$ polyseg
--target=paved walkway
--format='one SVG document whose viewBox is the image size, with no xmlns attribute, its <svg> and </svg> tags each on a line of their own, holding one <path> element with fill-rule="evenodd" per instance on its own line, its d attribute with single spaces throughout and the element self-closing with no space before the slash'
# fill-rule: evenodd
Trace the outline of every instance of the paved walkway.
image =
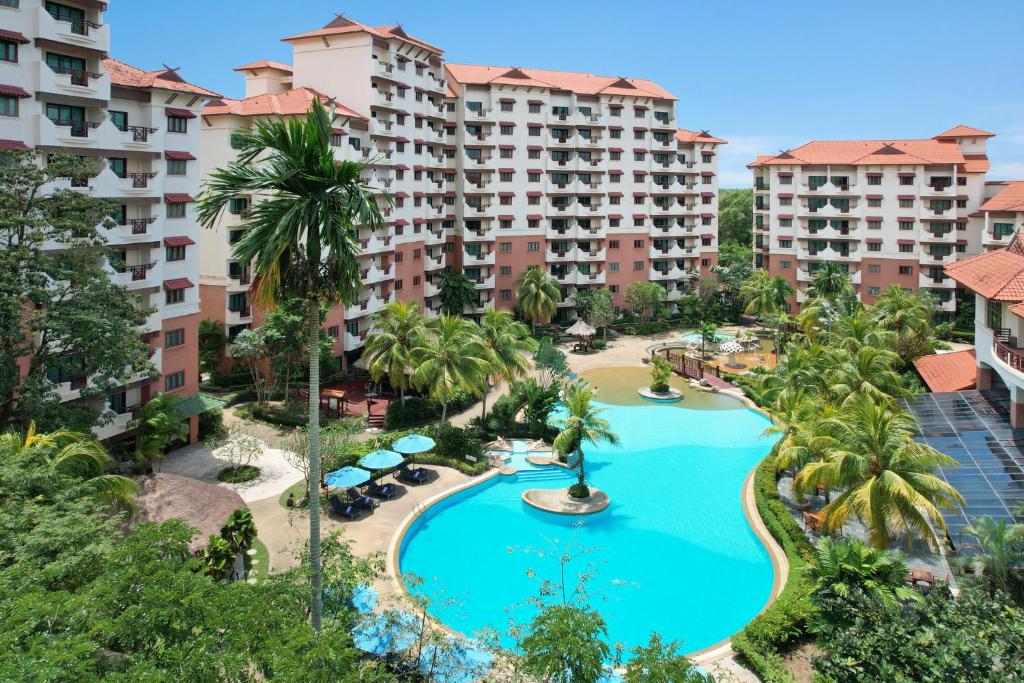
<svg viewBox="0 0 1024 683">
<path fill-rule="evenodd" d="M 281 449 L 268 447 L 264 448 L 263 455 L 250 463 L 260 468 L 260 475 L 254 480 L 237 484 L 230 484 L 217 481 L 217 474 L 229 464 L 215 455 L 210 445 L 201 442 L 172 452 L 159 465 L 157 469 L 161 472 L 182 475 L 235 490 L 247 503 L 271 496 L 278 496 L 293 484 L 302 479 L 302 473 L 287 462 Z"/>
</svg>

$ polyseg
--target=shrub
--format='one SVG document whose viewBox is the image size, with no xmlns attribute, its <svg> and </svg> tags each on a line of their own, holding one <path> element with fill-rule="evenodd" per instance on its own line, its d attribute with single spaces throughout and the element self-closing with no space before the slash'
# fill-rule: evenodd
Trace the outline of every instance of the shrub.
<svg viewBox="0 0 1024 683">
<path fill-rule="evenodd" d="M 667 393 L 671 387 L 666 383 L 660 383 L 658 384 L 653 384 L 649 387 L 652 392 L 660 394 Z"/>
<path fill-rule="evenodd" d="M 234 406 L 241 403 L 255 401 L 257 397 L 255 389 L 250 387 L 235 391 L 231 393 L 227 394 L 222 397 L 226 402 L 226 406 Z"/>
<path fill-rule="evenodd" d="M 204 440 L 208 438 L 215 438 L 225 435 L 225 429 L 223 419 L 223 411 L 219 408 L 215 408 L 205 412 L 200 413 L 198 421 L 198 435 L 200 440 Z"/>
<path fill-rule="evenodd" d="M 280 405 L 270 404 L 265 405 L 253 404 L 239 409 L 238 413 L 243 416 L 275 425 L 288 427 L 303 426 L 308 423 L 308 411 L 305 404 L 289 403 Z"/>
<path fill-rule="evenodd" d="M 479 439 L 474 436 L 468 431 L 446 423 L 434 428 L 432 436 L 437 444 L 433 452 L 438 456 L 455 459 L 464 460 L 464 456 L 469 455 L 480 459 L 483 454 L 483 448 Z"/>
<path fill-rule="evenodd" d="M 250 481 L 257 478 L 260 474 L 260 469 L 252 465 L 244 465 L 236 467 L 225 467 L 219 471 L 217 477 L 219 481 L 227 483 L 242 483 Z"/>
<path fill-rule="evenodd" d="M 222 388 L 233 388 L 251 385 L 253 380 L 251 374 L 247 369 L 239 368 L 226 373 L 215 372 L 211 374 L 210 381 L 211 384 Z"/>
<path fill-rule="evenodd" d="M 385 417 L 385 428 L 389 430 L 400 429 L 421 425 L 440 419 L 441 406 L 435 401 L 427 397 L 408 397 L 403 401 L 396 401 L 389 404 Z"/>
<path fill-rule="evenodd" d="M 594 350 L 604 350 L 607 346 L 607 341 L 600 339 L 595 339 L 591 341 L 591 345 Z"/>
<path fill-rule="evenodd" d="M 590 493 L 589 489 L 586 484 L 577 482 L 571 485 L 568 490 L 568 495 L 573 498 L 585 498 L 589 497 Z"/>
</svg>

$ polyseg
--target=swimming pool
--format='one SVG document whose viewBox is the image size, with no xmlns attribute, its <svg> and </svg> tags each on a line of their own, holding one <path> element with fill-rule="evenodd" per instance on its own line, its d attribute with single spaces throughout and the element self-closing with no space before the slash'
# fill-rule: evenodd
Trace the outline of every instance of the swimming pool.
<svg viewBox="0 0 1024 683">
<path fill-rule="evenodd" d="M 698 332 L 692 332 L 681 336 L 682 341 L 687 343 L 693 342 L 700 344 L 703 336 Z M 722 343 L 735 340 L 735 336 L 730 334 L 722 333 L 716 333 L 714 337 L 714 342 L 709 341 L 708 343 Z"/>
<path fill-rule="evenodd" d="M 520 497 L 524 489 L 567 487 L 575 475 L 559 468 L 537 468 L 524 462 L 515 476 L 500 476 L 446 498 L 414 520 L 399 550 L 399 568 L 424 580 L 417 590 L 432 600 L 431 613 L 452 628 L 470 636 L 489 626 L 503 632 L 511 618 L 524 624 L 536 610 L 525 601 L 536 596 L 542 579 L 558 580 L 558 556 L 569 546 L 590 551 L 570 563 L 567 576 L 594 569 L 587 587 L 590 604 L 606 618 L 610 640 L 631 647 L 646 642 L 652 630 L 680 642 L 689 653 L 713 645 L 741 629 L 765 604 L 772 589 L 773 571 L 767 551 L 749 527 L 741 506 L 741 488 L 751 468 L 769 451 L 774 438 L 761 435 L 769 420 L 730 397 L 714 395 L 717 403 L 702 409 L 688 408 L 698 393 L 689 389 L 681 404 L 659 405 L 635 401 L 635 388 L 650 377 L 648 369 L 632 368 L 582 374 L 598 387 L 607 418 L 623 440 L 620 447 L 591 447 L 587 452 L 588 481 L 610 494 L 611 506 L 603 512 L 582 518 L 545 513 L 525 505 Z M 631 384 L 632 398 L 619 388 Z"/>
</svg>

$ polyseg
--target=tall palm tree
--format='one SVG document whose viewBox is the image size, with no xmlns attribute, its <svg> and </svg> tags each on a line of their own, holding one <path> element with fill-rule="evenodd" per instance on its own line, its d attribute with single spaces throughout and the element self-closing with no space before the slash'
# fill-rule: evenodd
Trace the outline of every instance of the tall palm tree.
<svg viewBox="0 0 1024 683">
<path fill-rule="evenodd" d="M 545 324 L 553 318 L 557 310 L 557 305 L 561 299 L 561 290 L 556 280 L 538 266 L 531 266 L 522 273 L 517 281 L 516 297 L 520 311 L 525 320 L 529 320 L 534 329 L 538 323 Z"/>
<path fill-rule="evenodd" d="M 822 299 L 827 302 L 830 306 L 834 306 L 841 299 L 852 295 L 852 285 L 846 268 L 839 264 L 831 262 L 825 262 L 815 270 L 811 277 L 811 294 L 817 298 Z"/>
<path fill-rule="evenodd" d="M 856 352 L 860 348 L 872 346 L 882 348 L 887 348 L 892 335 L 879 325 L 875 315 L 862 308 L 858 308 L 848 313 L 837 317 L 832 322 L 830 328 L 830 339 L 840 346 L 852 352 Z"/>
<path fill-rule="evenodd" d="M 13 431 L 0 435 L 0 457 L 41 461 L 51 473 L 82 478 L 94 497 L 115 511 L 126 511 L 132 516 L 136 510 L 135 495 L 138 488 L 132 479 L 107 473 L 114 463 L 113 459 L 101 444 L 91 437 L 80 433 L 63 430 L 38 434 L 32 421 L 24 437 Z"/>
<path fill-rule="evenodd" d="M 211 173 L 197 204 L 200 223 L 211 229 L 231 199 L 241 195 L 259 197 L 245 221 L 246 233 L 235 246 L 233 256 L 240 264 L 252 264 L 253 279 L 251 289 L 257 304 L 268 310 L 290 297 L 305 299 L 309 310 L 309 480 L 320 481 L 319 394 L 320 306 L 353 303 L 361 286 L 357 224 L 376 231 L 384 222 L 375 192 L 380 192 L 383 202 L 392 202 L 387 193 L 369 188 L 362 178 L 363 164 L 347 161 L 337 162 L 330 142 L 333 116 L 315 99 L 306 118 L 258 121 L 254 131 L 234 134 L 233 140 L 239 149 L 238 159 Z M 321 628 L 321 571 L 319 486 L 310 489 L 311 622 L 315 631 Z"/>
<path fill-rule="evenodd" d="M 528 329 L 523 323 L 516 321 L 510 310 L 487 309 L 479 325 L 481 338 L 489 354 L 490 371 L 485 379 L 486 384 L 483 396 L 481 418 L 485 418 L 487 394 L 492 384 L 499 380 L 510 382 L 525 376 L 530 366 L 530 361 L 525 354 L 534 352 L 537 347 L 536 341 L 530 337 Z"/>
<path fill-rule="evenodd" d="M 1012 524 L 1003 519 L 996 521 L 989 517 L 979 517 L 971 525 L 965 528 L 965 532 L 976 537 L 981 551 L 964 558 L 963 563 L 974 570 L 974 574 L 986 584 L 991 595 L 997 590 L 1003 590 L 1019 600 L 1024 589 L 1024 524 Z"/>
<path fill-rule="evenodd" d="M 878 400 L 888 401 L 895 397 L 903 396 L 907 393 L 902 383 L 902 376 L 893 369 L 899 361 L 898 355 L 890 351 L 871 347 L 861 347 L 851 357 L 847 356 L 844 361 L 825 373 L 831 384 L 831 392 L 836 399 L 847 399 L 857 393 L 866 393 Z"/>
<path fill-rule="evenodd" d="M 611 424 L 600 415 L 604 410 L 593 404 L 596 393 L 595 389 L 587 383 L 580 381 L 570 385 L 565 389 L 563 401 L 567 415 L 558 425 L 560 431 L 553 443 L 554 450 L 566 457 L 574 452 L 578 454 L 578 485 L 585 486 L 585 477 L 583 443 L 589 443 L 594 445 L 603 442 L 616 446 L 620 441 L 618 435 L 611 431 Z"/>
<path fill-rule="evenodd" d="M 873 310 L 879 324 L 885 329 L 897 333 L 927 333 L 932 325 L 933 308 L 930 302 L 911 292 L 906 291 L 898 285 L 893 284 L 882 293 L 877 300 Z"/>
<path fill-rule="evenodd" d="M 806 568 L 807 575 L 814 585 L 814 593 L 819 597 L 837 596 L 843 598 L 858 590 L 878 598 L 886 605 L 895 606 L 899 603 L 922 598 L 921 594 L 906 584 L 907 566 L 899 554 L 870 547 L 858 539 L 846 539 L 838 541 L 825 537 L 818 541 L 813 560 Z"/>
<path fill-rule="evenodd" d="M 463 273 L 450 269 L 446 269 L 440 273 L 440 310 L 442 314 L 461 316 L 467 307 L 476 307 L 479 297 L 474 285 Z"/>
<path fill-rule="evenodd" d="M 766 318 L 785 308 L 788 298 L 794 295 L 795 291 L 790 283 L 780 276 L 773 276 L 765 270 L 757 270 L 740 286 L 740 297 L 745 303 L 744 313 L 751 315 L 755 315 L 761 318 Z"/>
<path fill-rule="evenodd" d="M 409 376 L 411 372 L 411 355 L 425 333 L 425 318 L 420 314 L 417 302 L 390 302 L 372 316 L 373 331 L 366 340 L 364 352 L 367 356 L 370 375 L 376 381 L 387 375 L 391 386 L 398 389 L 403 400 L 409 384 Z"/>
<path fill-rule="evenodd" d="M 889 547 L 894 532 L 907 532 L 908 542 L 912 543 L 915 532 L 936 548 L 939 544 L 932 525 L 945 532 L 946 524 L 940 509 L 964 503 L 962 496 L 951 486 L 932 472 L 937 466 L 956 466 L 956 460 L 914 440 L 915 422 L 908 414 L 885 403 L 877 403 L 869 394 L 861 393 L 845 403 L 839 416 L 821 421 L 818 427 L 824 436 L 833 441 L 825 460 L 807 463 L 795 478 L 794 487 L 801 492 L 812 491 L 818 484 L 843 491 L 823 509 L 826 529 L 837 529 L 853 514 L 867 524 L 871 546 L 882 549 Z"/>
<path fill-rule="evenodd" d="M 412 385 L 427 389 L 432 397 L 442 404 L 441 424 L 446 423 L 448 404 L 454 391 L 458 389 L 477 395 L 481 393 L 484 379 L 490 368 L 490 355 L 479 335 L 478 326 L 471 321 L 457 316 L 442 315 L 426 322 L 426 333 L 419 345 L 414 348 L 411 354 L 414 370 L 410 378 Z"/>
</svg>

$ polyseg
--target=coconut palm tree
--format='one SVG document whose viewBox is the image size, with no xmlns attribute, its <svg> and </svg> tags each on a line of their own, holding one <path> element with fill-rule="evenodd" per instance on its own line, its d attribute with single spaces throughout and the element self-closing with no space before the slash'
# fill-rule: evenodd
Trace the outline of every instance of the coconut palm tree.
<svg viewBox="0 0 1024 683">
<path fill-rule="evenodd" d="M 946 524 L 940 509 L 964 503 L 962 496 L 951 486 L 932 472 L 937 466 L 956 466 L 956 460 L 914 440 L 915 422 L 908 414 L 885 403 L 877 403 L 869 394 L 861 393 L 844 404 L 839 415 L 820 422 L 817 428 L 825 436 L 834 440 L 834 447 L 822 461 L 807 463 L 794 479 L 794 488 L 806 494 L 818 485 L 843 491 L 823 509 L 826 530 L 838 529 L 852 514 L 862 520 L 868 528 L 870 542 L 873 547 L 883 549 L 889 547 L 894 532 L 905 532 L 911 544 L 916 533 L 936 548 L 939 543 L 932 526 L 945 532 Z"/>
<path fill-rule="evenodd" d="M 189 435 L 189 426 L 177 413 L 177 404 L 181 399 L 176 394 L 163 393 L 156 396 L 143 405 L 135 422 L 136 440 L 136 458 L 138 462 L 145 462 L 151 467 L 154 460 L 162 459 L 169 445 L 177 440 L 187 440 Z"/>
<path fill-rule="evenodd" d="M 440 310 L 442 314 L 461 316 L 467 307 L 476 307 L 479 297 L 473 283 L 462 273 L 454 270 L 446 269 L 440 273 Z"/>
<path fill-rule="evenodd" d="M 853 355 L 825 373 L 831 385 L 831 393 L 838 400 L 847 399 L 858 393 L 866 393 L 878 400 L 886 401 L 908 394 L 902 383 L 902 376 L 893 369 L 900 361 L 897 354 L 887 350 L 870 347 L 861 347 Z"/>
<path fill-rule="evenodd" d="M 794 295 L 795 291 L 790 283 L 780 276 L 773 276 L 764 270 L 758 270 L 740 286 L 740 297 L 745 303 L 744 312 L 762 318 L 766 318 L 785 308 L 788 298 Z"/>
<path fill-rule="evenodd" d="M 859 590 L 882 601 L 886 605 L 895 606 L 902 602 L 922 599 L 922 595 L 906 584 L 907 568 L 902 556 L 896 553 L 871 547 L 858 539 L 846 539 L 838 541 L 825 537 L 818 541 L 813 560 L 806 567 L 807 576 L 814 585 L 814 593 L 819 598 L 833 596 L 844 598 Z"/>
<path fill-rule="evenodd" d="M 580 381 L 566 387 L 563 400 L 567 416 L 558 425 L 560 431 L 553 443 L 554 450 L 566 457 L 575 452 L 578 456 L 577 468 L 578 472 L 578 486 L 585 487 L 585 477 L 583 443 L 589 443 L 595 445 L 602 442 L 616 446 L 620 441 L 618 435 L 611 431 L 610 423 L 600 416 L 604 409 L 594 406 L 595 389 L 587 383 Z"/>
<path fill-rule="evenodd" d="M 933 308 L 930 302 L 915 294 L 907 291 L 898 285 L 893 284 L 882 293 L 877 300 L 873 310 L 879 325 L 885 329 L 899 334 L 908 332 L 927 333 L 930 329 L 932 324 Z"/>
<path fill-rule="evenodd" d="M 72 431 L 60 430 L 47 433 L 36 433 L 35 422 L 31 422 L 24 437 L 13 431 L 0 435 L 0 457 L 41 462 L 52 474 L 77 477 L 83 479 L 92 496 L 114 511 L 126 511 L 132 516 L 136 509 L 135 495 L 137 491 L 136 483 L 130 478 L 107 473 L 114 464 L 113 459 L 100 443 L 90 436 Z"/>
<path fill-rule="evenodd" d="M 538 323 L 545 324 L 553 318 L 557 310 L 557 305 L 561 299 L 561 290 L 556 280 L 546 273 L 538 266 L 531 266 L 522 273 L 517 281 L 516 297 L 521 315 L 530 322 L 534 329 Z"/>
<path fill-rule="evenodd" d="M 442 405 L 441 424 L 447 422 L 447 406 L 456 388 L 480 396 L 486 375 L 490 370 L 490 354 L 479 335 L 478 326 L 471 321 L 457 316 L 442 315 L 426 322 L 426 333 L 411 354 L 414 370 L 410 378 L 412 385 L 429 391 L 430 395 Z"/>
<path fill-rule="evenodd" d="M 364 164 L 336 160 L 330 143 L 333 116 L 315 99 L 306 118 L 258 121 L 254 131 L 235 133 L 232 140 L 239 149 L 237 160 L 211 173 L 196 205 L 202 226 L 212 228 L 231 199 L 240 196 L 259 196 L 245 221 L 245 236 L 234 246 L 233 258 L 241 264 L 252 264 L 253 279 L 251 291 L 257 304 L 268 310 L 290 297 L 302 298 L 309 308 L 309 480 L 320 480 L 319 396 L 320 390 L 320 306 L 353 303 L 361 287 L 357 224 L 376 231 L 384 222 L 375 192 L 388 204 L 391 200 L 387 193 L 369 188 L 362 178 Z M 311 622 L 316 631 L 321 627 L 321 568 L 319 487 L 313 486 L 310 491 Z"/>
<path fill-rule="evenodd" d="M 1024 591 L 1024 524 L 1012 524 L 1003 519 L 996 521 L 989 517 L 979 517 L 969 526 L 965 528 L 965 532 L 975 537 L 980 547 L 980 551 L 963 559 L 963 564 L 974 569 L 974 575 L 986 584 L 991 595 L 997 590 L 1001 590 L 1019 599 Z"/>
<path fill-rule="evenodd" d="M 485 379 L 486 384 L 483 396 L 481 418 L 486 418 L 486 398 L 491 386 L 499 380 L 510 382 L 525 377 L 531 364 L 526 354 L 532 354 L 537 348 L 537 342 L 530 337 L 528 329 L 523 323 L 516 321 L 510 310 L 489 309 L 484 313 L 479 326 L 480 336 L 489 354 L 490 371 Z"/>
<path fill-rule="evenodd" d="M 871 346 L 882 348 L 886 348 L 892 335 L 879 325 L 876 316 L 862 308 L 858 308 L 848 313 L 837 317 L 832 322 L 830 328 L 830 339 L 840 346 L 852 352 L 856 352 L 860 348 Z"/>
<path fill-rule="evenodd" d="M 391 386 L 399 390 L 402 400 L 410 383 L 409 378 L 411 371 L 411 355 L 425 333 L 425 318 L 420 314 L 417 302 L 390 302 L 372 316 L 373 331 L 366 340 L 364 351 L 368 360 L 367 365 L 370 374 L 374 381 L 378 381 L 386 375 Z"/>
<path fill-rule="evenodd" d="M 842 299 L 852 296 L 853 291 L 848 272 L 844 266 L 831 262 L 826 262 L 814 270 L 811 279 L 810 294 L 815 297 L 824 300 L 831 309 Z"/>
</svg>

